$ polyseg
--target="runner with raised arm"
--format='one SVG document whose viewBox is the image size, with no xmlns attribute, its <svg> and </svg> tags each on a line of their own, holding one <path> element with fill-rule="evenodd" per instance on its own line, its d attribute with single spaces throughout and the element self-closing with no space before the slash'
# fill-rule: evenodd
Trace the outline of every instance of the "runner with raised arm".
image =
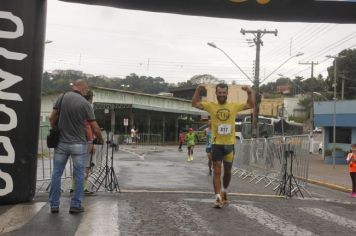
<svg viewBox="0 0 356 236">
<path fill-rule="evenodd" d="M 243 110 L 254 108 L 254 97 L 251 88 L 244 86 L 242 88 L 248 95 L 246 103 L 227 102 L 228 90 L 228 84 L 221 83 L 216 85 L 216 95 L 218 103 L 212 102 L 201 102 L 200 96 L 200 92 L 205 89 L 205 85 L 199 85 L 196 89 L 192 99 L 192 105 L 193 107 L 207 111 L 210 115 L 211 119 L 212 153 L 213 169 L 213 181 L 215 196 L 214 208 L 219 208 L 228 203 L 227 196 L 227 191 L 231 178 L 231 170 L 234 157 L 235 131 L 235 119 L 237 113 Z M 222 163 L 224 167 L 223 184 L 223 188 L 221 188 L 221 169 Z"/>
</svg>

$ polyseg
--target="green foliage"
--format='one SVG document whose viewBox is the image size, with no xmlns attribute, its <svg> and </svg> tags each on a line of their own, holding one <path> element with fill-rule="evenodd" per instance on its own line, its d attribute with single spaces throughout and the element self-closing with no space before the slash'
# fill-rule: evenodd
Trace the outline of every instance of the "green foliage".
<svg viewBox="0 0 356 236">
<path fill-rule="evenodd" d="M 344 56 L 344 58 L 337 59 L 337 85 L 336 90 L 341 91 L 342 84 L 342 80 L 344 80 L 344 99 L 355 99 L 356 97 L 356 59 L 356 49 L 345 49 L 339 53 L 339 56 Z M 329 91 L 333 91 L 332 85 L 334 81 L 334 59 L 331 66 L 328 69 L 328 76 L 326 80 L 327 88 Z M 328 96 L 332 98 L 332 93 Z M 338 93 L 337 96 L 340 97 L 340 93 Z"/>
<path fill-rule="evenodd" d="M 291 116 L 288 117 L 288 119 L 293 121 L 297 123 L 305 123 L 308 119 L 308 117 L 296 117 L 291 115 Z"/>
<path fill-rule="evenodd" d="M 332 154 L 332 150 L 330 149 L 326 149 L 325 152 L 325 156 L 331 156 Z"/>
<path fill-rule="evenodd" d="M 70 90 L 70 83 L 71 83 L 78 79 L 82 79 L 87 80 L 89 87 L 95 86 L 99 87 L 103 87 L 121 90 L 126 90 L 145 93 L 152 94 L 156 94 L 160 92 L 168 92 L 168 85 L 163 78 L 159 77 L 155 77 L 139 76 L 135 74 L 131 74 L 125 77 L 124 79 L 120 78 L 110 78 L 103 76 L 94 76 L 85 74 L 80 71 L 68 70 L 59 70 L 52 73 L 45 72 L 43 75 L 42 84 L 42 93 L 47 94 L 69 90 Z"/>
<path fill-rule="evenodd" d="M 344 151 L 343 149 L 339 147 L 335 147 L 335 155 L 338 156 L 337 152 L 338 153 L 339 153 L 344 156 L 347 156 L 348 152 L 349 151 Z M 333 154 L 333 149 L 325 149 L 325 156 L 332 156 Z"/>
</svg>

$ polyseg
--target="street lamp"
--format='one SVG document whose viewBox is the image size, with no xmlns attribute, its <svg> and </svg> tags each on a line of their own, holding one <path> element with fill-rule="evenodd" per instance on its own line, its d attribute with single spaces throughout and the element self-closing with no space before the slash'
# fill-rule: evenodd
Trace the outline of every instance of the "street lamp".
<svg viewBox="0 0 356 236">
<path fill-rule="evenodd" d="M 253 83 L 254 83 L 253 81 L 242 69 L 226 52 L 220 48 L 214 43 L 212 42 L 208 42 L 207 45 L 211 47 L 215 48 L 221 51 L 235 66 L 245 75 L 248 80 L 249 80 Z"/>
<path fill-rule="evenodd" d="M 322 94 L 318 92 L 313 92 L 313 94 L 317 95 L 325 99 L 326 100 L 328 100 L 328 98 L 327 98 Z"/>
<path fill-rule="evenodd" d="M 333 114 L 333 154 L 332 152 L 333 160 L 333 167 L 335 170 L 335 154 L 336 144 L 335 146 L 336 140 L 336 102 L 337 98 L 336 93 L 336 88 L 337 82 L 336 84 L 337 76 L 337 60 L 341 58 L 343 58 L 346 56 L 334 56 L 328 55 L 325 57 L 329 58 L 333 58 L 334 60 L 334 81 L 333 85 L 334 89 L 334 94 L 333 101 L 334 99 Z"/>
<path fill-rule="evenodd" d="M 304 55 L 304 53 L 298 52 L 297 54 L 290 57 L 286 60 L 274 70 L 261 81 L 260 84 L 261 84 L 266 80 L 272 75 L 279 69 L 284 65 L 290 60 L 295 57 L 298 57 Z"/>
</svg>

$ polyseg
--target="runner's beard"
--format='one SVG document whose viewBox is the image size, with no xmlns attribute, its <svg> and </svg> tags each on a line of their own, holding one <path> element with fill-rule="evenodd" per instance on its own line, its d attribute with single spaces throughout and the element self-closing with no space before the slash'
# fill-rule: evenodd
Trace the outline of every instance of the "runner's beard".
<svg viewBox="0 0 356 236">
<path fill-rule="evenodd" d="M 217 96 L 217 101 L 218 99 L 219 104 L 224 104 L 226 102 L 227 98 L 227 96 Z"/>
</svg>

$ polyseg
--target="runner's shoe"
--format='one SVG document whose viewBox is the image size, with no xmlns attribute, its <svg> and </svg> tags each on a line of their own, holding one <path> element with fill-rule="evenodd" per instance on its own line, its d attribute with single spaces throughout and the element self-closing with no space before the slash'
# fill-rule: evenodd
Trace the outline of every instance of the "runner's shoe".
<svg viewBox="0 0 356 236">
<path fill-rule="evenodd" d="M 214 204 L 214 208 L 221 208 L 223 205 L 222 199 L 220 197 L 216 197 Z"/>
<path fill-rule="evenodd" d="M 229 202 L 227 198 L 227 192 L 221 192 L 220 194 L 222 199 L 222 203 L 225 205 L 229 204 Z"/>
<path fill-rule="evenodd" d="M 190 156 L 190 160 L 193 161 L 194 157 L 193 159 L 193 156 Z"/>
</svg>

